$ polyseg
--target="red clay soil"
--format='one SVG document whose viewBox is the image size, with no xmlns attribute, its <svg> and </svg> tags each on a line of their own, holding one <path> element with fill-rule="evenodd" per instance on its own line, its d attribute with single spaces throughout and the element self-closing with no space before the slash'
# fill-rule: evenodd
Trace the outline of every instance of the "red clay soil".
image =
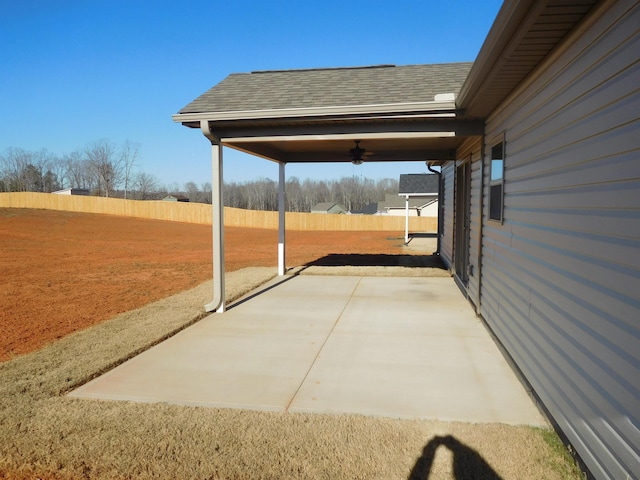
<svg viewBox="0 0 640 480">
<path fill-rule="evenodd" d="M 102 215 L 40 210 L 2 208 L 0 215 L 0 361 L 5 361 L 16 355 L 28 353 L 70 333 L 101 322 L 116 315 L 193 287 L 212 277 L 211 226 Z M 374 254 L 397 255 L 407 253 L 400 250 L 402 232 L 311 232 L 287 231 L 287 267 L 304 265 L 330 254 Z M 225 227 L 225 263 L 228 272 L 251 266 L 277 266 L 277 232 L 273 230 Z"/>
</svg>

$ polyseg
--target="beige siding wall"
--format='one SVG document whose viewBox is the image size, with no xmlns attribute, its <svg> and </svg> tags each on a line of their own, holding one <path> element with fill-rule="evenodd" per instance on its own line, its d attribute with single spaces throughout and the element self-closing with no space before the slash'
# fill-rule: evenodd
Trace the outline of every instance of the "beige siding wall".
<svg viewBox="0 0 640 480">
<path fill-rule="evenodd" d="M 438 202 L 434 202 L 421 210 L 420 215 L 422 216 L 429 217 L 433 217 L 433 218 L 437 217 L 439 208 L 438 206 Z"/>
<path fill-rule="evenodd" d="M 127 216 L 151 219 L 176 221 L 211 225 L 211 205 L 177 202 L 127 200 L 97 197 L 58 195 L 27 192 L 29 193 L 0 193 L 0 207 L 48 209 Z M 405 217 L 342 215 L 319 215 L 307 213 L 296 213 L 288 212 L 286 216 L 286 227 L 290 230 L 328 230 L 393 231 L 402 232 L 405 228 Z M 278 212 L 255 211 L 224 207 L 224 222 L 226 226 L 278 229 Z M 413 232 L 437 232 L 437 218 L 425 217 L 409 218 L 409 229 Z"/>
<path fill-rule="evenodd" d="M 451 162 L 442 167 L 441 171 L 443 182 L 443 197 L 442 201 L 444 205 L 444 216 L 442 225 L 441 240 L 441 256 L 446 265 L 451 267 L 453 260 L 454 232 L 454 210 L 455 188 L 455 165 Z"/>
<path fill-rule="evenodd" d="M 469 237 L 469 255 L 468 262 L 471 267 L 469 271 L 467 294 L 469 298 L 477 308 L 480 302 L 479 296 L 480 288 L 480 240 L 482 220 L 482 208 L 483 203 L 482 192 L 482 140 L 479 136 L 467 140 L 457 152 L 457 157 L 471 162 L 471 184 L 470 207 L 470 227 L 467 233 Z"/>
<path fill-rule="evenodd" d="M 598 18 L 578 31 L 583 34 L 564 46 L 544 68 L 505 103 L 487 123 L 485 154 L 489 158 L 492 142 L 506 133 L 504 224 L 487 220 L 483 226 L 481 313 L 504 344 L 554 418 L 597 478 L 608 479 L 640 478 L 640 401 L 640 86 L 640 3 L 632 1 L 606 2 Z M 488 204 L 484 202 L 485 219 L 488 215 Z"/>
</svg>

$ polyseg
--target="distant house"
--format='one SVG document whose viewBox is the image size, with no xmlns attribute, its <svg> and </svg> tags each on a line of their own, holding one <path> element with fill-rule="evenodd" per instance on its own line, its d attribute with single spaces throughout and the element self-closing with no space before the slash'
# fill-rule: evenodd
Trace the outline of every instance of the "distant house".
<svg viewBox="0 0 640 480">
<path fill-rule="evenodd" d="M 189 198 L 183 195 L 177 194 L 173 194 L 167 196 L 163 198 L 163 201 L 174 202 L 190 202 Z"/>
<path fill-rule="evenodd" d="M 353 213 L 373 215 L 414 216 L 421 216 L 438 217 L 438 202 L 439 180 L 437 175 L 433 174 L 400 174 L 399 191 L 398 195 L 392 194 L 386 194 L 384 201 L 371 203 L 362 208 L 361 210 Z"/>
<path fill-rule="evenodd" d="M 347 210 L 341 205 L 334 202 L 324 202 L 316 204 L 311 210 L 311 213 L 324 214 L 346 214 Z"/>
<path fill-rule="evenodd" d="M 360 210 L 350 212 L 353 214 L 368 215 L 383 215 L 402 216 L 406 215 L 406 200 L 394 194 L 385 194 L 385 201 L 369 203 Z M 428 216 L 437 217 L 438 213 L 438 203 L 437 198 L 429 199 L 419 198 L 409 199 L 409 216 Z"/>
<path fill-rule="evenodd" d="M 438 214 L 438 203 L 439 179 L 437 175 L 433 174 L 401 174 L 399 184 L 399 196 L 402 204 L 400 207 L 390 204 L 388 206 L 389 214 L 393 215 L 424 216 L 432 216 L 436 217 Z"/>
<path fill-rule="evenodd" d="M 430 216 L 437 217 L 438 211 L 438 202 L 437 195 L 430 197 L 415 197 L 409 198 L 408 212 L 408 216 Z M 377 202 L 377 214 L 381 215 L 404 216 L 407 214 L 406 198 L 393 194 L 386 194 L 383 202 Z"/>
<path fill-rule="evenodd" d="M 68 189 L 64 189 L 52 192 L 53 194 L 66 195 L 76 195 L 89 196 L 91 192 L 87 189 L 73 188 L 66 188 Z"/>
<path fill-rule="evenodd" d="M 365 215 L 377 215 L 381 214 L 379 210 L 379 206 L 385 202 L 374 202 L 364 206 L 358 210 L 352 210 L 350 214 Z"/>
</svg>

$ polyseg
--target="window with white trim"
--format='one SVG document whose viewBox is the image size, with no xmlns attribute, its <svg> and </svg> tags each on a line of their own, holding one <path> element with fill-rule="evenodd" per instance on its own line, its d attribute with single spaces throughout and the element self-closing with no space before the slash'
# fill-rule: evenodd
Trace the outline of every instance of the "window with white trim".
<svg viewBox="0 0 640 480">
<path fill-rule="evenodd" d="M 489 204 L 489 219 L 503 222 L 503 217 L 504 180 L 504 140 L 491 147 L 490 181 Z"/>
</svg>

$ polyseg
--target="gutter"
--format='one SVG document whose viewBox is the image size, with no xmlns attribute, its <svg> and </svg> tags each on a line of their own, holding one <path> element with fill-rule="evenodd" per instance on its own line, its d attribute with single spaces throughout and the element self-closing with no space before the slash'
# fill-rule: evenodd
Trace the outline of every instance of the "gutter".
<svg viewBox="0 0 640 480">
<path fill-rule="evenodd" d="M 321 117 L 329 116 L 368 115 L 410 114 L 412 116 L 421 113 L 455 112 L 456 105 L 454 100 L 441 101 L 383 104 L 347 106 L 314 107 L 300 108 L 272 109 L 236 111 L 206 112 L 179 113 L 172 116 L 173 121 L 177 123 L 198 122 L 203 120 L 212 121 L 245 120 L 252 120 L 284 118 Z"/>
<path fill-rule="evenodd" d="M 432 253 L 435 255 L 440 256 L 441 248 L 441 236 L 443 221 L 443 217 L 442 212 L 443 208 L 442 197 L 442 179 L 441 172 L 433 169 L 430 163 L 427 160 L 426 165 L 428 170 L 438 176 L 438 215 L 437 238 L 437 247 L 436 252 Z"/>
</svg>

